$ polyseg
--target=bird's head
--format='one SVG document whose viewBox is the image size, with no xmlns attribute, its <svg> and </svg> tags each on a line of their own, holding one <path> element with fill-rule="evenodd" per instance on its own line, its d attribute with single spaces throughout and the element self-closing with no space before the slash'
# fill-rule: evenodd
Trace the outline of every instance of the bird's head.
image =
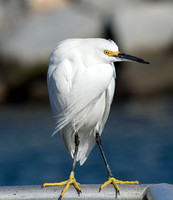
<svg viewBox="0 0 173 200">
<path fill-rule="evenodd" d="M 109 63 L 122 61 L 126 61 L 137 62 L 147 64 L 149 64 L 149 62 L 143 59 L 133 56 L 123 53 L 118 50 L 118 46 L 116 45 L 114 41 L 110 40 L 104 40 L 105 44 L 103 44 L 102 51 L 102 56 L 106 62 L 107 61 Z"/>
<path fill-rule="evenodd" d="M 92 66 L 94 64 L 106 63 L 108 64 L 121 61 L 129 61 L 142 63 L 147 64 L 149 64 L 149 62 L 140 58 L 135 57 L 130 55 L 128 55 L 119 51 L 118 47 L 114 41 L 98 38 L 92 38 L 82 39 L 76 38 L 78 39 L 68 39 L 59 43 L 58 47 L 55 50 L 55 57 L 59 59 L 60 60 L 64 58 L 67 58 L 71 60 L 80 60 L 88 66 Z"/>
<path fill-rule="evenodd" d="M 114 41 L 110 40 L 103 39 L 99 38 L 89 38 L 80 40 L 80 49 L 82 53 L 81 55 L 84 56 L 84 59 L 87 64 L 102 63 L 112 63 L 122 61 L 129 61 L 142 63 L 147 64 L 149 64 L 149 62 L 145 60 L 134 56 L 128 55 L 119 51 L 118 47 Z M 86 59 L 87 57 L 87 61 Z"/>
</svg>

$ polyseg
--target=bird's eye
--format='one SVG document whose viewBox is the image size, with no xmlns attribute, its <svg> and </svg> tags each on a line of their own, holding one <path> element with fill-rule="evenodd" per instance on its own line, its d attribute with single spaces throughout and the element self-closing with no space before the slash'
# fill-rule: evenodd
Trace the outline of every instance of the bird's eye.
<svg viewBox="0 0 173 200">
<path fill-rule="evenodd" d="M 109 55 L 109 51 L 107 49 L 106 51 L 105 49 L 104 54 Z"/>
</svg>

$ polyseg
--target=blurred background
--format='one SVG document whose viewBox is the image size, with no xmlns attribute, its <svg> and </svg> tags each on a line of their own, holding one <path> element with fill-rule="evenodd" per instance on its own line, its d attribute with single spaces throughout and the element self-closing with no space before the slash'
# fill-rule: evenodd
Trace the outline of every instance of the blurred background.
<svg viewBox="0 0 173 200">
<path fill-rule="evenodd" d="M 51 136 L 54 126 L 49 104 L 46 80 L 49 56 L 52 50 L 56 47 L 57 43 L 68 38 L 85 37 L 100 37 L 114 40 L 118 45 L 121 52 L 143 58 L 151 62 L 149 66 L 135 63 L 116 63 L 117 74 L 115 95 L 110 115 L 102 136 L 104 150 L 115 177 L 121 180 L 137 180 L 143 183 L 159 183 L 164 182 L 173 183 L 173 106 L 172 102 L 173 98 L 173 0 L 167 0 L 89 0 L 0 0 L 0 185 L 40 185 L 45 182 L 61 181 L 67 179 L 71 170 L 72 160 L 66 150 L 60 135 Z M 82 184 L 100 184 L 107 180 L 107 173 L 98 148 L 95 147 L 88 158 L 85 164 L 81 167 L 77 164 L 76 173 L 76 179 Z"/>
</svg>

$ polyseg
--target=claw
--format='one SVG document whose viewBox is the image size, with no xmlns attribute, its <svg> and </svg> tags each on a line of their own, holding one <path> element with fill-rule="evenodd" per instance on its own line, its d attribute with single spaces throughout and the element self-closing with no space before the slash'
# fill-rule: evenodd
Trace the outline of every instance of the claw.
<svg viewBox="0 0 173 200">
<path fill-rule="evenodd" d="M 82 193 L 80 187 L 78 186 L 79 184 L 74 177 L 74 172 L 72 171 L 68 180 L 66 181 L 61 182 L 57 183 L 45 183 L 41 186 L 43 187 L 54 186 L 61 186 L 65 185 L 65 187 L 62 192 L 59 199 L 63 199 L 62 198 L 68 189 L 71 184 L 73 184 L 78 193 L 78 194 Z"/>
<path fill-rule="evenodd" d="M 100 188 L 99 192 L 105 187 L 110 184 L 113 184 L 117 192 L 119 193 L 119 187 L 116 181 L 117 181 L 115 178 L 111 177 L 109 177 L 108 181 L 105 182 Z"/>
<path fill-rule="evenodd" d="M 108 181 L 107 181 L 102 185 L 101 186 L 99 190 L 99 192 L 105 187 L 110 184 L 114 184 L 113 185 L 116 191 L 116 193 L 120 194 L 120 190 L 118 184 L 141 184 L 137 181 L 122 181 L 118 180 L 113 177 L 109 177 Z"/>
</svg>

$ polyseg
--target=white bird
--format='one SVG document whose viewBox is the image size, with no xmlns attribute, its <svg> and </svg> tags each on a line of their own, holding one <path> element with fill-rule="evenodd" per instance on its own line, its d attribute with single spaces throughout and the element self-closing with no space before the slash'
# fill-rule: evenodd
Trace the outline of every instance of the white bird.
<svg viewBox="0 0 173 200">
<path fill-rule="evenodd" d="M 58 183 L 47 183 L 43 184 L 43 187 L 61 185 L 66 185 L 60 196 L 61 199 L 71 183 L 76 188 L 79 194 L 81 191 L 74 177 L 74 170 L 77 161 L 80 161 L 80 166 L 84 163 L 96 143 L 98 144 L 101 152 L 108 172 L 109 178 L 100 188 L 100 190 L 107 185 L 112 183 L 114 186 L 117 192 L 119 192 L 119 188 L 117 184 L 124 184 L 129 183 L 134 184 L 138 184 L 138 181 L 128 182 L 123 182 L 118 180 L 113 177 L 102 148 L 100 137 L 109 114 L 110 109 L 114 94 L 116 73 L 114 66 L 114 62 L 123 61 L 132 61 L 149 64 L 148 62 L 142 59 L 119 52 L 118 47 L 114 42 L 115 41 L 97 38 L 90 38 L 86 39 L 68 39 L 59 43 L 52 53 L 50 59 L 47 77 L 47 80 L 50 102 L 53 114 L 56 124 L 54 134 L 60 131 L 67 149 L 73 159 L 72 171 L 68 180 Z"/>
</svg>

